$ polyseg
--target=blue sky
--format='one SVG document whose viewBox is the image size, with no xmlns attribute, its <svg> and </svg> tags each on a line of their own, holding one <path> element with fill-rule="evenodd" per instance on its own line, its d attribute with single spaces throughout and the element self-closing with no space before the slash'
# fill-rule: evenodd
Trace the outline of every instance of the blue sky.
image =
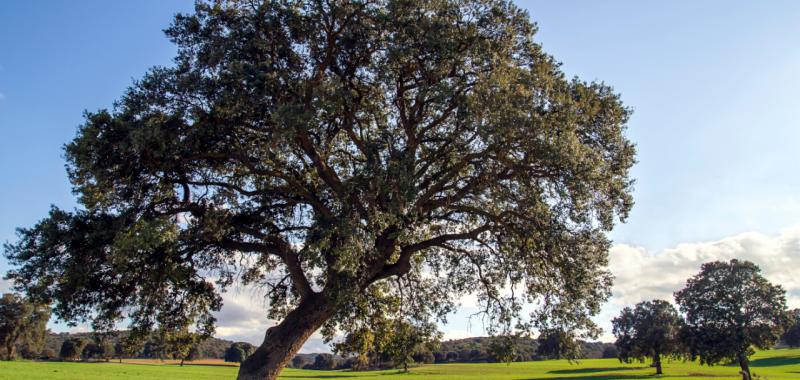
<svg viewBox="0 0 800 380">
<path fill-rule="evenodd" d="M 629 124 L 629 137 L 638 145 L 638 163 L 634 168 L 636 204 L 627 223 L 613 230 L 612 270 L 619 278 L 612 300 L 597 321 L 604 325 L 623 303 L 651 296 L 669 296 L 679 278 L 642 283 L 625 271 L 641 272 L 646 264 L 669 262 L 671 274 L 694 273 L 700 260 L 734 255 L 753 257 L 776 282 L 800 276 L 795 264 L 800 258 L 800 72 L 800 1 L 539 1 L 518 1 L 541 27 L 538 37 L 545 50 L 562 62 L 565 73 L 589 80 L 600 80 L 612 85 L 635 112 Z M 0 241 L 14 240 L 14 228 L 30 225 L 45 215 L 51 203 L 70 209 L 75 203 L 64 169 L 61 147 L 74 136 L 82 111 L 108 107 L 134 79 L 139 78 L 151 65 L 169 65 L 175 50 L 162 33 L 174 13 L 193 9 L 190 1 L 149 1 L 0 1 L 0 206 Z M 231 337 L 246 337 L 249 326 L 264 319 L 257 309 L 251 308 L 250 295 L 232 296 L 220 334 Z M 478 323 L 468 324 L 469 300 L 444 329 L 450 336 L 482 335 Z M 791 303 L 800 295 L 800 284 L 787 283 Z M 0 259 L 0 273 L 8 268 Z"/>
</svg>

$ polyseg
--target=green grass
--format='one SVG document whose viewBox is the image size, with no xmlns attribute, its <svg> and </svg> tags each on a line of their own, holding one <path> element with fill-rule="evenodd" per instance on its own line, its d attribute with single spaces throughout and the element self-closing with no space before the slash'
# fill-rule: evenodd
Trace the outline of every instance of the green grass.
<svg viewBox="0 0 800 380">
<path fill-rule="evenodd" d="M 286 369 L 282 374 L 281 379 L 382 380 L 451 379 L 500 380 L 529 380 L 544 379 L 559 380 L 668 379 L 740 379 L 737 366 L 701 366 L 696 363 L 675 361 L 665 363 L 663 376 L 653 376 L 654 370 L 645 364 L 622 364 L 613 359 L 581 360 L 579 364 L 571 364 L 566 361 L 550 361 L 503 364 L 449 364 L 429 365 L 413 368 L 409 374 L 396 371 L 352 372 L 344 371 L 317 371 Z M 16 361 L 12 362 L 0 362 L 0 379 L 48 379 L 61 380 L 116 379 L 146 380 L 153 379 L 197 380 L 214 379 L 235 379 L 237 367 L 202 365 L 188 365 L 181 367 L 171 364 L 136 364 L 45 362 Z M 763 379 L 777 380 L 782 379 L 800 379 L 800 350 L 781 349 L 759 352 L 752 359 L 752 372 Z"/>
</svg>

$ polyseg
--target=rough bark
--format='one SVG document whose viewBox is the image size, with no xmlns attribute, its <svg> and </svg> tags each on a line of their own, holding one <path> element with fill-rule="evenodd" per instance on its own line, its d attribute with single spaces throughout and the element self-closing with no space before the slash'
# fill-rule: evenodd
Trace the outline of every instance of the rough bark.
<svg viewBox="0 0 800 380">
<path fill-rule="evenodd" d="M 324 322 L 332 316 L 334 309 L 333 302 L 323 294 L 313 294 L 301 301 L 297 308 L 290 312 L 281 323 L 267 330 L 264 341 L 252 355 L 241 364 L 237 380 L 274 380 L 312 334 L 321 327 Z"/>
</svg>

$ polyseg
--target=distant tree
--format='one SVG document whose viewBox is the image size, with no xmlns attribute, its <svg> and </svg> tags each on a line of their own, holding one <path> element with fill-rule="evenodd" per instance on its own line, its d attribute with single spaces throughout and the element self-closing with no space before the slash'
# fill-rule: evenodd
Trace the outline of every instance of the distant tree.
<svg viewBox="0 0 800 380">
<path fill-rule="evenodd" d="M 323 354 L 318 354 L 315 358 L 314 362 L 312 365 L 314 369 L 321 370 L 331 370 L 335 368 L 336 364 L 333 355 L 325 353 Z"/>
<path fill-rule="evenodd" d="M 458 353 L 456 352 L 451 351 L 446 353 L 446 360 L 449 362 L 457 361 L 459 357 Z"/>
<path fill-rule="evenodd" d="M 578 342 L 573 333 L 559 329 L 543 330 L 537 339 L 536 355 L 540 357 L 550 359 L 564 359 L 575 360 L 583 357 L 580 341 Z"/>
<path fill-rule="evenodd" d="M 293 368 L 295 368 L 302 369 L 305 365 L 310 364 L 307 358 L 303 356 L 297 355 L 292 359 L 292 364 Z"/>
<path fill-rule="evenodd" d="M 63 360 L 78 360 L 81 356 L 86 345 L 85 341 L 79 338 L 70 338 L 63 342 L 59 353 L 59 357 Z"/>
<path fill-rule="evenodd" d="M 434 363 L 436 360 L 434 353 L 427 349 L 423 349 L 412 354 L 413 361 L 416 363 L 420 363 L 429 364 Z"/>
<path fill-rule="evenodd" d="M 114 344 L 114 348 L 113 350 L 114 354 L 114 358 L 118 359 L 121 364 L 123 358 L 126 356 L 126 352 L 125 348 L 124 343 L 121 339 Z"/>
<path fill-rule="evenodd" d="M 615 345 L 608 345 L 604 347 L 602 354 L 602 358 L 618 358 L 619 354 L 619 351 Z"/>
<path fill-rule="evenodd" d="M 404 372 L 407 372 L 410 364 L 414 362 L 413 357 L 415 353 L 422 351 L 430 351 L 430 346 L 439 340 L 440 335 L 435 325 L 423 323 L 421 324 L 414 324 L 405 320 L 396 320 L 391 323 L 392 329 L 391 337 L 388 341 L 385 348 L 385 353 L 391 360 L 395 367 L 402 367 Z"/>
<path fill-rule="evenodd" d="M 37 354 L 43 347 L 46 331 L 46 324 L 50 316 L 50 309 L 45 305 L 33 303 L 26 299 L 10 293 L 5 293 L 0 298 L 0 348 L 4 353 L 4 360 L 13 360 L 16 356 L 16 346 L 24 346 L 27 353 Z"/>
<path fill-rule="evenodd" d="M 232 344 L 225 352 L 224 357 L 225 362 L 243 362 L 248 356 L 252 354 L 255 350 L 254 346 L 248 343 L 244 342 L 237 342 Z"/>
<path fill-rule="evenodd" d="M 97 343 L 93 342 L 87 342 L 82 351 L 80 356 L 84 359 L 88 360 L 100 357 L 102 353 L 102 349 Z"/>
<path fill-rule="evenodd" d="M 197 345 L 207 336 L 192 332 L 185 326 L 172 329 L 161 329 L 157 332 L 163 353 L 168 357 L 180 360 L 180 366 L 193 355 L 197 356 Z M 252 345 L 244 346 L 240 343 L 239 344 L 245 353 L 245 358 L 253 352 Z"/>
<path fill-rule="evenodd" d="M 144 343 L 142 350 L 142 356 L 146 358 L 157 359 L 164 360 L 164 347 L 162 343 L 157 339 L 151 339 Z"/>
<path fill-rule="evenodd" d="M 488 353 L 495 361 L 509 364 L 517 358 L 517 347 L 516 336 L 512 335 L 504 335 L 502 336 L 494 337 L 488 347 Z"/>
<path fill-rule="evenodd" d="M 701 363 L 711 365 L 723 362 L 736 361 L 749 379 L 751 375 L 749 367 L 749 356 L 754 353 L 753 348 L 768 349 L 775 345 L 789 323 L 784 289 L 780 286 L 772 284 L 761 275 L 758 266 L 748 261 L 734 260 L 727 262 L 718 261 L 703 264 L 700 273 L 689 279 L 684 289 L 677 292 L 675 298 L 681 310 L 685 315 L 687 327 L 682 334 L 682 338 L 692 358 L 699 357 Z"/>
<path fill-rule="evenodd" d="M 384 350 L 385 345 L 391 337 L 384 325 L 388 321 L 372 319 L 372 323 L 369 327 L 365 326 L 350 331 L 341 342 L 333 344 L 333 352 L 343 357 L 355 356 L 355 361 L 352 368 L 355 370 L 365 370 L 375 365 L 379 357 Z"/>
<path fill-rule="evenodd" d="M 683 324 L 681 317 L 675 309 L 669 302 L 661 300 L 639 302 L 632 310 L 629 306 L 622 310 L 621 315 L 612 320 L 613 332 L 617 339 L 615 344 L 619 352 L 619 361 L 626 362 L 637 360 L 643 362 L 647 359 L 651 359 L 658 375 L 663 373 L 661 358 L 666 357 L 677 357 L 684 352 L 681 344 L 680 335 Z"/>
<path fill-rule="evenodd" d="M 800 309 L 793 309 L 790 313 L 790 320 L 789 327 L 786 331 L 782 337 L 783 342 L 789 346 L 793 348 L 800 346 Z"/>
<path fill-rule="evenodd" d="M 53 360 L 58 358 L 58 355 L 53 349 L 49 348 L 44 348 L 41 352 L 39 357 L 40 359 L 49 360 Z"/>
<path fill-rule="evenodd" d="M 119 346 L 115 346 L 115 354 L 121 363 L 123 358 L 124 357 L 136 357 L 140 355 L 147 357 L 144 352 L 146 344 L 142 341 L 143 337 L 139 334 L 128 334 L 118 340 Z"/>
<path fill-rule="evenodd" d="M 271 328 L 261 348 L 239 367 L 241 379 L 274 379 L 311 334 L 327 324 L 331 333 L 347 329 L 354 303 L 363 301 L 366 288 L 385 283 L 393 293 L 410 290 L 437 314 L 450 309 L 463 292 L 475 292 L 495 328 L 522 317 L 521 300 L 540 299 L 531 323 L 596 333 L 591 318 L 609 295 L 610 275 L 606 268 L 609 245 L 606 234 L 632 207 L 630 171 L 636 150 L 624 133 L 630 112 L 610 86 L 568 78 L 535 39 L 536 26 L 525 11 L 506 0 L 405 1 L 198 1 L 194 13 L 177 15 L 167 34 L 178 45 L 174 67 L 153 68 L 126 92 L 113 109 L 90 113 L 66 150 L 69 176 L 82 207 L 74 213 L 56 209 L 33 228 L 20 230 L 20 242 L 7 248 L 12 278 L 20 289 L 56 302 L 56 315 L 69 321 L 82 317 L 119 319 L 120 315 L 142 328 L 158 328 L 156 321 L 171 319 L 170 326 L 196 324 L 210 329 L 226 283 L 265 281 L 270 288 L 270 317 L 282 321 Z M 517 288 L 516 297 L 497 297 L 506 286 Z"/>
<path fill-rule="evenodd" d="M 199 344 L 193 344 L 189 349 L 185 356 L 181 356 L 181 364 L 182 366 L 184 361 L 192 361 L 196 360 L 200 358 L 200 353 Z"/>
<path fill-rule="evenodd" d="M 95 343 L 96 343 L 98 347 L 97 358 L 104 360 L 107 362 L 114 357 L 115 353 L 115 347 L 111 337 L 102 335 L 95 338 L 96 339 Z"/>
<path fill-rule="evenodd" d="M 233 362 L 240 363 L 245 360 L 247 356 L 244 350 L 240 347 L 235 345 L 231 345 L 225 352 L 224 357 L 224 361 L 229 362 Z"/>
</svg>

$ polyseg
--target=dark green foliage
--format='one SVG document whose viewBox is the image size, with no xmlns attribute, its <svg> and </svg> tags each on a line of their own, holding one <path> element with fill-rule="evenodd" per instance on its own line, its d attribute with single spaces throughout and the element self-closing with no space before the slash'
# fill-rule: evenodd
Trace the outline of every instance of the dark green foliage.
<svg viewBox="0 0 800 380">
<path fill-rule="evenodd" d="M 0 350 L 3 354 L 3 360 L 12 360 L 16 358 L 18 346 L 28 359 L 36 356 L 43 347 L 46 331 L 46 325 L 50 316 L 50 309 L 45 305 L 35 303 L 11 293 L 4 293 L 0 299 Z"/>
<path fill-rule="evenodd" d="M 241 347 L 235 346 L 231 346 L 225 351 L 224 360 L 227 362 L 234 362 L 238 363 L 242 362 L 246 359 L 247 355 Z"/>
<path fill-rule="evenodd" d="M 753 348 L 764 349 L 772 348 L 785 330 L 789 320 L 786 305 L 785 292 L 781 286 L 769 283 L 760 273 L 760 269 L 753 262 L 734 260 L 727 262 L 717 261 L 703 264 L 700 273 L 689 279 L 685 288 L 674 295 L 681 311 L 685 314 L 687 327 L 682 332 L 682 339 L 687 347 L 692 358 L 699 357 L 701 363 L 711 365 L 719 363 L 736 362 L 750 376 L 748 357 L 753 354 Z"/>
<path fill-rule="evenodd" d="M 683 322 L 679 314 L 669 302 L 661 300 L 639 302 L 632 310 L 629 306 L 622 310 L 621 315 L 612 320 L 613 332 L 617 339 L 615 344 L 618 349 L 620 361 L 630 363 L 633 359 L 642 362 L 647 359 L 652 359 L 657 374 L 662 374 L 661 358 L 666 357 L 677 357 L 684 353 L 680 338 L 680 333 L 683 326 Z"/>
<path fill-rule="evenodd" d="M 608 231 L 627 215 L 632 203 L 629 170 L 634 162 L 634 147 L 624 134 L 629 111 L 608 85 L 566 79 L 557 62 L 534 41 L 535 27 L 526 12 L 503 0 L 450 0 L 374 2 L 198 2 L 194 15 L 178 15 L 166 35 L 179 46 L 174 67 L 156 67 L 127 91 L 113 109 L 88 113 L 74 140 L 66 146 L 68 172 L 82 208 L 69 212 L 54 208 L 46 219 L 19 233 L 19 242 L 5 246 L 14 285 L 37 301 L 54 302 L 56 316 L 71 321 L 90 320 L 97 329 L 106 329 L 123 320 L 131 321 L 131 331 L 143 337 L 155 329 L 179 330 L 194 324 L 202 335 L 212 333 L 214 312 L 222 307 L 219 293 L 236 281 L 267 285 L 271 318 L 293 317 L 278 325 L 257 356 L 240 367 L 244 377 L 275 377 L 313 330 L 350 332 L 352 320 L 403 295 L 415 320 L 442 318 L 462 293 L 476 292 L 492 332 L 557 328 L 592 337 L 599 331 L 590 319 L 609 295 L 611 279 L 607 269 Z M 529 316 L 520 312 L 522 303 L 535 301 L 541 306 Z M 500 289 L 510 285 L 516 297 L 504 296 Z"/>
<path fill-rule="evenodd" d="M 43 360 L 53 360 L 58 359 L 58 355 L 55 350 L 54 350 L 50 348 L 44 348 L 40 354 L 38 358 L 38 359 Z"/>
<path fill-rule="evenodd" d="M 614 345 L 609 345 L 604 348 L 602 352 L 602 358 L 618 358 L 619 354 L 619 352 L 618 348 Z"/>
<path fill-rule="evenodd" d="M 255 351 L 255 347 L 249 343 L 243 342 L 236 342 L 231 345 L 224 353 L 224 360 L 227 362 L 243 362 L 248 357 Z"/>
<path fill-rule="evenodd" d="M 474 337 L 462 339 L 445 341 L 441 342 L 440 347 L 434 354 L 437 358 L 437 363 L 450 362 L 472 363 L 489 362 L 500 362 L 492 353 L 492 346 L 505 344 L 501 342 L 495 342 L 502 337 Z M 536 339 L 523 336 L 514 338 L 514 350 L 516 354 L 513 361 L 531 361 L 548 359 L 548 355 L 541 355 L 537 353 L 538 344 Z M 605 349 L 610 347 L 615 348 L 613 344 L 597 342 L 588 342 L 578 339 L 582 356 L 586 358 L 601 358 Z"/>
<path fill-rule="evenodd" d="M 412 362 L 430 362 L 434 361 L 432 352 L 437 346 L 440 335 L 435 325 L 418 321 L 414 323 L 404 319 L 394 319 L 380 318 L 374 315 L 369 320 L 369 325 L 352 331 L 348 334 L 342 342 L 334 344 L 334 352 L 345 357 L 353 356 L 352 368 L 356 370 L 376 369 L 385 367 L 387 362 L 392 367 L 403 367 L 405 371 Z"/>
<path fill-rule="evenodd" d="M 793 309 L 790 313 L 790 327 L 786 331 L 782 337 L 782 341 L 787 345 L 793 348 L 800 346 L 800 309 Z"/>
<path fill-rule="evenodd" d="M 310 364 L 308 359 L 302 356 L 296 356 L 292 359 L 291 366 L 293 368 L 303 369 L 306 365 Z"/>
<path fill-rule="evenodd" d="M 63 360 L 79 360 L 87 343 L 85 340 L 77 338 L 71 338 L 64 341 L 60 349 L 59 353 L 59 357 Z"/>
<path fill-rule="evenodd" d="M 324 353 L 325 354 L 320 354 L 316 356 L 314 361 L 312 365 L 311 364 L 311 369 L 322 370 L 329 370 L 334 369 L 336 365 L 334 357 L 330 354 Z"/>
<path fill-rule="evenodd" d="M 429 350 L 425 350 L 423 351 L 415 352 L 412 356 L 413 362 L 418 363 L 427 364 L 431 364 L 435 362 L 435 357 L 434 353 Z"/>
<path fill-rule="evenodd" d="M 543 330 L 537 339 L 537 348 L 536 352 L 538 356 L 550 359 L 563 359 L 576 360 L 584 357 L 580 343 L 575 337 L 573 333 L 559 329 Z"/>
<path fill-rule="evenodd" d="M 107 347 L 107 352 L 111 352 L 112 357 L 116 359 L 131 358 L 158 358 L 158 350 L 154 349 L 159 345 L 156 342 L 148 340 L 142 341 L 128 339 L 132 336 L 126 331 L 120 331 L 116 332 L 111 332 L 101 335 L 94 333 L 77 333 L 73 334 L 63 333 L 57 334 L 51 333 L 47 335 L 45 345 L 46 349 L 50 349 L 58 352 L 64 341 L 73 338 L 81 339 L 88 342 L 92 341 L 96 342 L 103 339 L 111 346 Z M 190 349 L 189 354 L 195 354 L 194 358 L 198 359 L 203 358 L 214 358 L 223 359 L 225 350 L 234 342 L 213 338 L 209 338 L 198 342 Z M 171 356 L 166 354 L 163 356 L 181 359 L 180 355 L 175 355 Z M 185 360 L 193 360 L 188 357 Z M 147 345 L 147 351 L 144 350 Z"/>
<path fill-rule="evenodd" d="M 515 360 L 518 356 L 517 349 L 517 336 L 509 335 L 494 338 L 489 345 L 488 350 L 489 355 L 492 357 L 493 361 L 504 362 L 509 364 Z"/>
</svg>

